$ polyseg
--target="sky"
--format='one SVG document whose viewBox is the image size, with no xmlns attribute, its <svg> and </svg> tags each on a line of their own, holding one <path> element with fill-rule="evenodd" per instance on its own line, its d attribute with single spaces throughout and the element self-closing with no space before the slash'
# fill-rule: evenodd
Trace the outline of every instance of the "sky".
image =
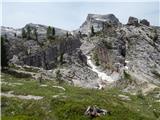
<svg viewBox="0 0 160 120">
<path fill-rule="evenodd" d="M 78 28 L 85 20 L 87 16 L 87 14 L 91 13 L 100 14 L 108 14 L 112 13 L 124 24 L 126 24 L 130 15 L 138 18 L 141 19 L 146 19 L 150 21 L 151 25 L 156 25 L 160 26 L 160 2 L 159 2 L 155 0 L 144 0 L 140 2 L 131 1 L 126 2 L 126 0 L 121 1 L 119 0 L 106 1 L 104 0 L 86 0 L 88 1 L 83 0 L 79 1 L 67 0 L 34 0 L 26 0 L 6 0 L 1 3 L 2 7 L 1 12 L 2 21 L 1 25 L 9 27 L 20 28 L 24 26 L 28 23 L 32 23 L 48 25 L 68 30 L 74 30 Z"/>
</svg>

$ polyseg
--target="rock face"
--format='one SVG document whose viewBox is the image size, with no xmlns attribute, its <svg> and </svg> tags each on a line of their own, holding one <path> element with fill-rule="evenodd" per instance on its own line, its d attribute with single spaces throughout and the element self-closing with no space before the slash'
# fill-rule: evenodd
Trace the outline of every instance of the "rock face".
<svg viewBox="0 0 160 120">
<path fill-rule="evenodd" d="M 111 14 L 104 15 L 92 14 L 88 14 L 86 21 L 81 25 L 80 29 L 76 30 L 79 31 L 83 34 L 90 34 L 91 32 L 91 27 L 93 26 L 95 32 L 101 31 L 104 27 L 104 24 L 107 23 L 114 26 L 118 26 L 121 25 L 121 24 L 117 18 L 116 19 L 115 15 Z"/>
<path fill-rule="evenodd" d="M 149 26 L 150 24 L 150 22 L 145 19 L 141 20 L 140 19 L 140 23 L 144 25 Z"/>
<path fill-rule="evenodd" d="M 112 36 L 106 35 L 108 36 L 103 36 L 100 38 L 96 36 L 91 38 L 91 41 L 94 40 L 98 39 L 99 41 L 95 48 L 96 53 L 98 54 L 98 58 L 101 65 L 109 69 L 120 73 L 122 69 L 128 69 L 125 71 L 129 71 L 129 74 L 133 75 L 137 79 L 152 82 L 150 83 L 160 84 L 160 79 L 157 74 L 152 71 L 159 71 L 160 69 L 160 58 L 159 54 L 160 50 L 159 37 L 159 28 L 142 26 L 137 27 L 133 26 L 129 26 L 125 25 L 127 26 L 121 27 L 122 28 L 116 30 L 116 35 Z"/>
<path fill-rule="evenodd" d="M 5 44 L 7 52 L 7 57 L 10 63 L 18 64 L 22 66 L 27 65 L 36 67 L 40 67 L 44 69 L 42 73 L 44 73 L 48 80 L 49 76 L 51 79 L 55 78 L 55 70 L 59 68 L 62 75 L 62 79 L 68 81 L 72 84 L 79 86 L 93 88 L 100 86 L 115 86 L 120 88 L 122 87 L 126 90 L 137 90 L 150 85 L 155 86 L 159 86 L 160 84 L 160 27 L 149 26 L 151 25 L 146 19 L 142 20 L 138 24 L 138 18 L 130 17 L 126 25 L 122 25 L 116 17 L 112 14 L 105 15 L 89 14 L 86 20 L 79 29 L 71 32 L 55 28 L 55 35 L 48 38 L 46 35 L 48 26 L 33 24 L 27 24 L 23 29 L 27 30 L 28 25 L 31 30 L 30 38 L 22 38 L 22 29 L 17 29 L 5 27 L 1 27 L 1 33 L 5 40 Z M 102 73 L 101 72 L 105 73 L 111 78 L 116 81 L 111 83 L 98 77 L 98 73 Z M 97 73 L 90 66 L 89 67 L 87 56 L 91 56 L 91 60 L 98 65 L 96 69 Z M 90 36 L 91 31 L 91 27 L 93 27 L 95 34 Z M 34 32 L 35 28 L 37 31 L 37 39 L 35 36 Z"/>
<path fill-rule="evenodd" d="M 127 24 L 130 25 L 138 26 L 138 19 L 134 17 L 129 17 L 128 22 Z"/>
<path fill-rule="evenodd" d="M 2 36 L 6 36 L 6 46 L 8 49 L 7 54 L 8 52 L 8 59 L 10 59 L 10 62 L 22 65 L 26 64 L 26 65 L 38 67 L 42 67 L 46 69 L 50 69 L 54 67 L 56 67 L 56 65 L 58 62 L 58 57 L 62 54 L 66 53 L 69 54 L 76 50 L 76 48 L 79 48 L 81 44 L 79 40 L 73 36 L 66 36 L 66 31 L 56 28 L 55 29 L 55 34 L 54 38 L 50 39 L 49 40 L 46 36 L 47 26 L 40 25 L 34 24 L 28 24 L 23 28 L 25 29 L 29 26 L 32 33 L 32 30 L 36 29 L 37 31 L 38 37 L 36 41 L 33 36 L 33 32 L 30 39 L 24 38 L 22 36 L 21 29 L 17 29 L 9 28 L 2 27 Z M 15 35 L 16 33 L 16 37 Z"/>
</svg>

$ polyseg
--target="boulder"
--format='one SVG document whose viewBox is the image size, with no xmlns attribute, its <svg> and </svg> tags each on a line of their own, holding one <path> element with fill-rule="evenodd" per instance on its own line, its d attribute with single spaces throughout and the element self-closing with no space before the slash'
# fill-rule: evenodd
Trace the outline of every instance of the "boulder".
<svg viewBox="0 0 160 120">
<path fill-rule="evenodd" d="M 149 26 L 150 24 L 150 22 L 145 19 L 141 20 L 140 19 L 140 23 L 144 25 Z"/>
<path fill-rule="evenodd" d="M 129 17 L 127 25 L 129 25 L 138 26 L 139 24 L 138 23 L 138 19 L 134 17 Z"/>
<path fill-rule="evenodd" d="M 108 111 L 104 109 L 102 109 L 96 106 L 88 106 L 85 112 L 85 115 L 87 115 L 94 118 L 95 117 L 100 117 L 98 116 L 109 114 L 110 115 L 111 114 L 110 111 Z"/>
</svg>

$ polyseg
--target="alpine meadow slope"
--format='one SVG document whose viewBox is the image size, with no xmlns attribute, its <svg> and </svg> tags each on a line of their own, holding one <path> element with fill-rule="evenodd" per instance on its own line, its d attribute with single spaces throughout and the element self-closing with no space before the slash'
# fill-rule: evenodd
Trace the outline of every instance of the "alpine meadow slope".
<svg viewBox="0 0 160 120">
<path fill-rule="evenodd" d="M 52 26 L 30 23 L 19 29 L 1 26 L 1 49 L 2 53 L 1 57 L 2 61 L 2 68 L 1 79 L 2 93 L 1 97 L 2 117 L 3 120 L 54 120 L 86 120 L 91 119 L 89 116 L 83 115 L 88 106 L 95 106 L 108 110 L 110 114 L 93 118 L 93 119 L 98 120 L 102 119 L 107 120 L 156 120 L 160 119 L 160 67 L 160 27 L 150 25 L 150 23 L 147 19 L 140 20 L 134 17 L 129 17 L 127 24 L 122 24 L 114 14 L 108 14 L 104 15 L 96 14 L 89 14 L 82 25 L 78 29 L 71 31 L 65 30 Z"/>
</svg>

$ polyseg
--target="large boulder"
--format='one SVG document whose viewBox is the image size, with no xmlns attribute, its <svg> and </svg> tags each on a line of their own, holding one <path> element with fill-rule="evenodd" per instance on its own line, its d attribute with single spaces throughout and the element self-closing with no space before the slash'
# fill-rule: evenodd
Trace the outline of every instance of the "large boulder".
<svg viewBox="0 0 160 120">
<path fill-rule="evenodd" d="M 103 109 L 96 106 L 88 106 L 88 107 L 85 112 L 85 115 L 87 115 L 93 118 L 95 117 L 99 117 L 103 115 L 107 115 L 105 114 L 111 115 L 111 112 L 106 110 L 107 109 Z"/>
<path fill-rule="evenodd" d="M 140 23 L 144 25 L 149 26 L 150 24 L 150 22 L 145 19 L 141 20 L 140 19 Z"/>
<path fill-rule="evenodd" d="M 127 25 L 129 25 L 138 26 L 139 24 L 138 23 L 138 19 L 134 17 L 129 17 Z"/>
</svg>

